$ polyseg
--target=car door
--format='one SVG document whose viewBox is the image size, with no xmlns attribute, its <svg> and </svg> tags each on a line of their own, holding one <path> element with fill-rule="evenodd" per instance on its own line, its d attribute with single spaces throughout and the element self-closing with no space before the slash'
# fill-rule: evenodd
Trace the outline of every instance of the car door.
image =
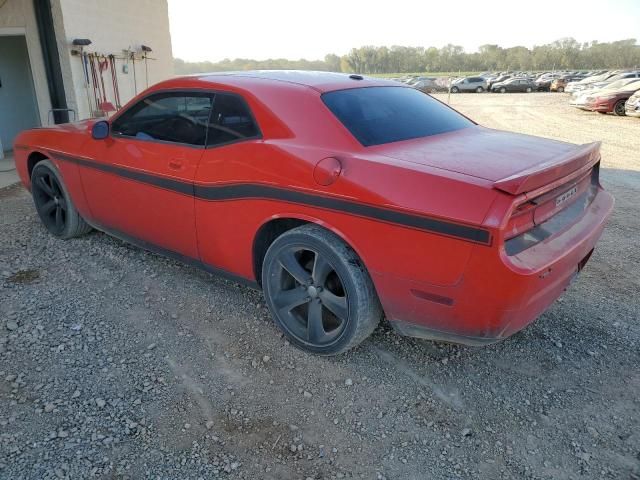
<svg viewBox="0 0 640 480">
<path fill-rule="evenodd" d="M 251 183 L 261 183 L 270 178 L 297 174 L 290 171 L 278 170 L 281 166 L 272 164 L 269 147 L 264 144 L 259 126 L 247 101 L 240 94 L 216 91 L 207 140 L 207 145 L 196 176 L 196 220 L 201 261 L 207 265 L 248 278 L 253 274 L 246 265 L 252 265 L 250 256 L 244 254 L 253 248 L 247 244 L 252 242 L 256 227 L 249 220 L 256 211 L 247 210 L 247 202 L 235 201 L 237 193 L 242 197 L 251 195 Z"/>
<path fill-rule="evenodd" d="M 211 113 L 212 95 L 201 91 L 188 92 L 166 91 L 151 94 L 138 102 L 110 122 L 110 136 L 103 140 L 88 141 L 86 156 L 95 160 L 93 168 L 82 168 L 82 180 L 93 220 L 100 229 L 167 254 L 173 253 L 192 258 L 198 258 L 193 189 L 194 177 L 206 143 L 207 127 Z"/>
</svg>

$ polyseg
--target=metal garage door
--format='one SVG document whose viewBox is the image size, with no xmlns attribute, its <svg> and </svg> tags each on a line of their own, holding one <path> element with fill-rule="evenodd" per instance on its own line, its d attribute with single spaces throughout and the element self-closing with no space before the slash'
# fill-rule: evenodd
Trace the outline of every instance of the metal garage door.
<svg viewBox="0 0 640 480">
<path fill-rule="evenodd" d="M 25 36 L 0 36 L 0 140 L 4 151 L 9 151 L 13 149 L 13 142 L 17 134 L 22 130 L 34 127 L 39 125 L 39 121 L 31 71 L 29 61 Z"/>
</svg>

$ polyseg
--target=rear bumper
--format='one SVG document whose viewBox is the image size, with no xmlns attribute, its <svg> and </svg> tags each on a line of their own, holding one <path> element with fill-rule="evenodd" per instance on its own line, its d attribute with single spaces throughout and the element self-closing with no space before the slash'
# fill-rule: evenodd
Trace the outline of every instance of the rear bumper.
<svg viewBox="0 0 640 480">
<path fill-rule="evenodd" d="M 475 247 L 463 277 L 456 286 L 439 287 L 412 280 L 374 276 L 389 321 L 400 334 L 470 345 L 485 345 L 501 340 L 519 331 L 535 320 L 562 294 L 588 259 L 601 235 L 614 204 L 613 196 L 600 189 L 582 216 L 563 231 L 516 255 L 508 256 L 502 247 Z"/>
</svg>

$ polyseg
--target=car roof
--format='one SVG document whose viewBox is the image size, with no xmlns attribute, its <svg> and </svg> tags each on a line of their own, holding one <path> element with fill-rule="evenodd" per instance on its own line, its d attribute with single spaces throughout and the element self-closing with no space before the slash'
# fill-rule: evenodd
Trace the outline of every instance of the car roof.
<svg viewBox="0 0 640 480">
<path fill-rule="evenodd" d="M 239 86 L 242 84 L 242 88 L 246 88 L 253 84 L 258 87 L 266 82 L 301 85 L 312 88 L 321 92 L 359 87 L 388 86 L 402 87 L 403 85 L 396 81 L 370 77 L 354 74 L 314 71 L 286 70 L 251 70 L 247 71 L 238 71 L 203 73 L 173 79 L 167 82 L 175 83 L 181 79 L 190 79 L 197 78 L 199 82 L 206 82 Z"/>
</svg>

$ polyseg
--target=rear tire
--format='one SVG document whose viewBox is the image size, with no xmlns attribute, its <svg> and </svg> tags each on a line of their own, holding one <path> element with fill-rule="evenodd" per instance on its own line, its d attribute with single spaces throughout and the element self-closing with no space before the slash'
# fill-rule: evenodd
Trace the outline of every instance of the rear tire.
<svg viewBox="0 0 640 480">
<path fill-rule="evenodd" d="M 564 92 L 564 87 L 558 87 L 557 90 L 557 92 L 562 93 Z"/>
<path fill-rule="evenodd" d="M 308 352 L 325 356 L 338 354 L 357 346 L 374 331 L 382 315 L 382 310 L 374 287 L 369 275 L 356 253 L 335 234 L 316 225 L 304 225 L 286 232 L 276 239 L 267 250 L 262 269 L 262 283 L 265 299 L 276 324 L 294 346 Z"/>
<path fill-rule="evenodd" d="M 526 92 L 526 93 L 530 93 L 532 92 L 532 88 L 531 87 L 527 87 Z"/>
<path fill-rule="evenodd" d="M 482 93 L 484 91 L 483 87 L 480 86 L 476 88 L 476 92 L 478 93 Z"/>
<path fill-rule="evenodd" d="M 49 160 L 43 160 L 34 167 L 31 177 L 32 194 L 37 212 L 42 222 L 50 233 L 62 239 L 68 239 L 86 234 L 92 229 L 80 215 L 75 207 L 59 172 L 53 163 Z"/>
</svg>

